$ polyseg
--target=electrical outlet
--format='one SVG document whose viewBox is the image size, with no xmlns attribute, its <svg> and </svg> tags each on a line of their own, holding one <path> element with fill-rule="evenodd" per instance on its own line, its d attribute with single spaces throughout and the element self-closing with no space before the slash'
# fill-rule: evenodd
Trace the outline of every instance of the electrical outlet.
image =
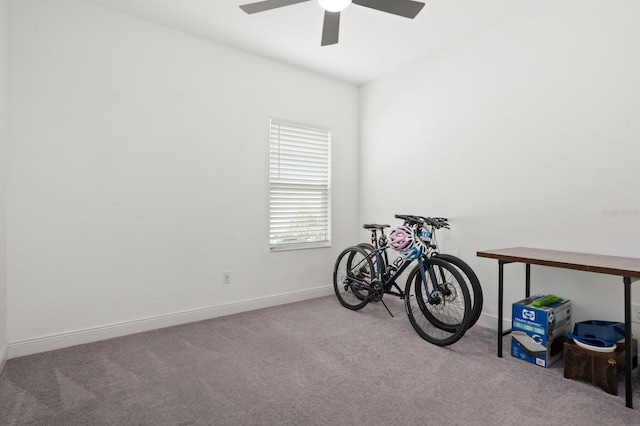
<svg viewBox="0 0 640 426">
<path fill-rule="evenodd" d="M 640 304 L 632 304 L 632 309 L 631 316 L 632 322 L 636 323 L 640 323 Z"/>
<path fill-rule="evenodd" d="M 230 271 L 224 271 L 223 274 L 223 284 L 227 285 L 230 284 L 231 284 L 231 275 Z"/>
</svg>

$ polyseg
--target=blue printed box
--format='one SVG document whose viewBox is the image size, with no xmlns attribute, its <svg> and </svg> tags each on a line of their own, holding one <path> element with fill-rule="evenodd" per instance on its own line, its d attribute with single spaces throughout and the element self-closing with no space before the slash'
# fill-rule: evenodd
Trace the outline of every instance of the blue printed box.
<svg viewBox="0 0 640 426">
<path fill-rule="evenodd" d="M 513 304 L 512 311 L 511 354 L 513 356 L 546 368 L 562 356 L 564 339 L 563 334 L 572 332 L 571 307 L 570 300 L 562 299 L 545 306 L 536 307 L 532 305 L 534 301 L 545 298 L 545 295 L 536 295 Z"/>
</svg>

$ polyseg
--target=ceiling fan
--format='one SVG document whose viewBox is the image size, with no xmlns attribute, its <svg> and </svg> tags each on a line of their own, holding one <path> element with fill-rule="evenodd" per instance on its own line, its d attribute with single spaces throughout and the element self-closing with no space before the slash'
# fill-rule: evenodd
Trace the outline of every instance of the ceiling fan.
<svg viewBox="0 0 640 426">
<path fill-rule="evenodd" d="M 338 41 L 339 30 L 340 12 L 352 3 L 358 5 L 404 17 L 412 19 L 420 12 L 425 3 L 411 0 L 318 0 L 321 7 L 325 10 L 321 46 L 336 44 Z M 241 5 L 240 8 L 247 13 L 251 14 L 309 1 L 311 0 L 265 0 L 263 1 Z"/>
</svg>

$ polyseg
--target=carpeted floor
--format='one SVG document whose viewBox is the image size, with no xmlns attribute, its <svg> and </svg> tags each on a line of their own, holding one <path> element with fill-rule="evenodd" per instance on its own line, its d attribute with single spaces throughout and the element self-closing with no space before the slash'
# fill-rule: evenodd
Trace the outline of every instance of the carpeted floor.
<svg viewBox="0 0 640 426">
<path fill-rule="evenodd" d="M 0 425 L 13 425 L 182 425 L 529 425 L 640 425 L 640 387 L 634 375 L 634 404 L 639 410 L 625 408 L 623 380 L 619 384 L 619 396 L 610 395 L 588 383 L 564 379 L 561 360 L 546 370 L 511 357 L 497 358 L 494 331 L 478 327 L 471 329 L 460 342 L 442 349 L 419 338 L 412 328 L 399 300 L 385 299 L 395 315 L 392 319 L 381 304 L 371 304 L 357 313 L 343 308 L 333 296 L 255 311 L 9 360 L 0 379 Z"/>
</svg>

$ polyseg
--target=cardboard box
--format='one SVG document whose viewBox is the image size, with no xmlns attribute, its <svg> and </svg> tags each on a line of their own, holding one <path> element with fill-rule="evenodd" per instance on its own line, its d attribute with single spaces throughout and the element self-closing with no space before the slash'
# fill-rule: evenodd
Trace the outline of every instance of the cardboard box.
<svg viewBox="0 0 640 426">
<path fill-rule="evenodd" d="M 535 295 L 513 304 L 512 311 L 511 355 L 545 368 L 549 366 L 562 357 L 564 338 L 563 334 L 572 332 L 571 301 L 564 298 L 545 306 L 536 307 L 531 304 L 537 300 L 546 297 L 546 295 Z"/>
</svg>

